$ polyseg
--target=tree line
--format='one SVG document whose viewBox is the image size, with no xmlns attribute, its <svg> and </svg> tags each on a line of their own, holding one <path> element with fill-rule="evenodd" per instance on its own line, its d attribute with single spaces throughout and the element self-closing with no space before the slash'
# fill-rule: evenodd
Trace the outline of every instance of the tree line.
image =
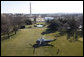
<svg viewBox="0 0 84 57">
<path fill-rule="evenodd" d="M 74 39 L 77 40 L 78 40 L 78 36 L 84 37 L 83 36 L 83 26 L 82 28 L 83 24 L 83 15 L 79 16 L 73 15 L 66 15 L 62 17 L 65 17 L 63 18 L 59 18 L 63 16 L 60 16 L 57 20 L 56 18 L 52 20 L 47 20 L 46 22 L 48 25 L 45 33 L 52 33 L 58 31 L 60 32 L 60 35 L 64 35 L 67 34 L 67 39 L 69 39 L 73 36 Z M 81 31 L 80 32 L 80 30 L 81 30 Z"/>
<path fill-rule="evenodd" d="M 18 30 L 19 29 L 23 27 L 25 27 L 26 23 L 28 25 L 33 23 L 30 22 L 32 21 L 28 19 L 30 18 L 23 16 L 15 15 L 15 16 L 11 14 L 12 15 L 6 14 L 1 14 L 1 35 L 7 35 L 7 38 L 10 38 L 10 34 L 12 33 L 16 34 Z"/>
<path fill-rule="evenodd" d="M 82 27 L 83 25 L 83 15 L 69 14 L 71 15 L 69 15 L 55 16 L 59 18 L 55 18 L 52 20 L 46 20 L 46 24 L 48 25 L 46 31 L 46 33 L 52 33 L 58 31 L 60 32 L 60 36 L 61 35 L 67 34 L 67 39 L 70 39 L 71 36 L 75 37 L 73 38 L 77 40 L 78 39 L 78 35 L 81 36 L 83 36 L 83 31 L 83 27 L 81 29 L 82 31 L 78 31 L 80 30 L 79 26 L 80 28 L 80 24 Z M 24 25 L 29 25 L 33 24 L 31 20 L 29 19 L 30 18 L 24 15 L 16 14 L 15 15 L 11 14 L 1 14 L 1 35 L 7 35 L 7 38 L 10 38 L 10 34 L 12 33 L 16 34 L 18 30 L 18 29 L 23 28 L 26 26 Z M 36 17 L 34 17 L 34 23 L 36 23 Z M 43 34 L 45 34 L 44 32 Z M 64 18 L 61 18 L 62 17 Z"/>
</svg>

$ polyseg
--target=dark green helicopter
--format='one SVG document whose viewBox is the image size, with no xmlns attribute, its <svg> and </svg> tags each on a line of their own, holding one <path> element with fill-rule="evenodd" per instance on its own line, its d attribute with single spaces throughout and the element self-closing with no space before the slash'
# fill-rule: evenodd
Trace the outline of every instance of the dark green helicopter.
<svg viewBox="0 0 84 57">
<path fill-rule="evenodd" d="M 42 37 L 36 40 L 36 44 L 31 45 L 33 44 L 28 44 L 30 45 L 34 48 L 33 53 L 35 52 L 35 48 L 41 47 L 44 46 L 49 46 L 53 47 L 53 45 L 48 43 L 52 42 L 56 40 L 56 38 L 51 40 L 48 40 L 43 37 Z"/>
</svg>

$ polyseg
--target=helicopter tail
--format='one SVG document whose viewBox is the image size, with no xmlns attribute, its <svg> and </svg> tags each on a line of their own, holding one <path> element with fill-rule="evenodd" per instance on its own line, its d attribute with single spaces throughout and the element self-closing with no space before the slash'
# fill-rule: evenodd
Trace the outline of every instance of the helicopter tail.
<svg viewBox="0 0 84 57">
<path fill-rule="evenodd" d="M 34 46 L 33 45 L 29 43 L 30 46 Z"/>
</svg>

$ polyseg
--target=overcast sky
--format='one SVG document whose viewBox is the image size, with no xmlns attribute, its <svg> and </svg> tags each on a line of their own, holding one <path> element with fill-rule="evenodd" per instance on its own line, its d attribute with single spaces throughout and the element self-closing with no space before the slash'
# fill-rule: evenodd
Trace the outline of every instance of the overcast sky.
<svg viewBox="0 0 84 57">
<path fill-rule="evenodd" d="M 31 1 L 32 11 L 33 14 L 40 13 L 83 13 L 83 1 Z M 30 1 L 1 1 L 1 13 L 24 13 L 29 14 L 30 13 L 30 9 L 29 5 Z"/>
</svg>

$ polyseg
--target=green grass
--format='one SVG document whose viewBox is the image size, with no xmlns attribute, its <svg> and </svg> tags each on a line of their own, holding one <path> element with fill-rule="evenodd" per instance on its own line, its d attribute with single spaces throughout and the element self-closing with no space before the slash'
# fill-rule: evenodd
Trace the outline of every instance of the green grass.
<svg viewBox="0 0 84 57">
<path fill-rule="evenodd" d="M 45 22 L 38 22 L 35 24 L 45 24 Z"/>
<path fill-rule="evenodd" d="M 29 26 L 33 27 L 33 25 L 25 25 L 26 28 L 31 27 Z"/>
<path fill-rule="evenodd" d="M 36 28 L 34 29 L 21 29 L 17 32 L 18 33 L 10 38 L 12 39 L 6 39 L 8 40 L 1 41 L 1 56 L 83 56 L 83 41 L 78 40 L 80 41 L 70 42 L 67 40 L 66 41 L 66 36 L 62 36 L 58 37 L 59 38 L 55 41 L 50 43 L 52 44 L 56 47 L 42 47 L 36 48 L 34 55 L 33 53 L 33 49 L 29 44 L 29 43 L 34 44 L 35 44 L 35 42 L 38 38 L 42 36 L 41 33 L 42 32 L 47 28 Z M 51 39 L 55 38 L 54 35 L 56 34 L 53 33 L 51 34 L 49 34 L 45 35 L 46 40 L 47 39 Z M 57 53 L 58 48 L 59 49 L 60 50 L 58 55 Z"/>
</svg>

